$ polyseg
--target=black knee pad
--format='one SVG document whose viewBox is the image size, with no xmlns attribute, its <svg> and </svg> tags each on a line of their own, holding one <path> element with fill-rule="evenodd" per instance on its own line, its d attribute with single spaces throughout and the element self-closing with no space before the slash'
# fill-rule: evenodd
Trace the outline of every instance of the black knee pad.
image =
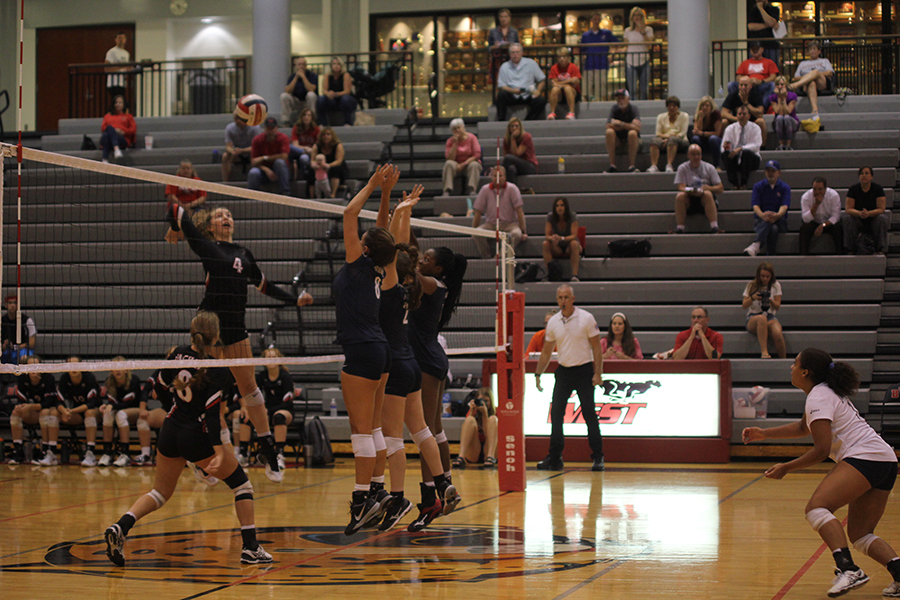
<svg viewBox="0 0 900 600">
<path fill-rule="evenodd" d="M 272 421 L 274 426 L 285 425 L 287 424 L 287 420 L 285 415 L 281 413 L 276 413 L 273 417 Z"/>
<path fill-rule="evenodd" d="M 249 481 L 247 474 L 239 464 L 230 476 L 223 480 L 230 489 L 234 490 L 248 481 Z"/>
</svg>

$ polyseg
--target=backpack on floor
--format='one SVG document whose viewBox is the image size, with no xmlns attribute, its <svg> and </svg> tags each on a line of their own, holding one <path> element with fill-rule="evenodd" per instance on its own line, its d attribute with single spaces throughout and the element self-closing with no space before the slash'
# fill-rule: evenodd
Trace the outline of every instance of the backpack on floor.
<svg viewBox="0 0 900 600">
<path fill-rule="evenodd" d="M 306 467 L 323 467 L 334 462 L 334 457 L 330 439 L 327 430 L 319 417 L 313 417 L 306 427 L 306 444 L 303 451 L 309 451 L 309 455 L 305 457 L 305 463 Z"/>
<path fill-rule="evenodd" d="M 557 282 L 562 281 L 563 277 L 563 271 L 562 266 L 558 260 L 552 260 L 547 264 L 548 272 L 548 280 L 553 282 Z"/>
<path fill-rule="evenodd" d="M 543 271 L 537 263 L 523 262 L 518 262 L 515 267 L 514 277 L 516 283 L 521 284 L 538 281 L 543 274 Z"/>
<path fill-rule="evenodd" d="M 609 257 L 615 258 L 649 257 L 653 248 L 649 239 L 622 239 L 608 242 Z"/>
<path fill-rule="evenodd" d="M 864 232 L 860 232 L 857 237 L 855 245 L 855 255 L 875 255 L 877 250 L 874 239 L 871 236 Z"/>
<path fill-rule="evenodd" d="M 81 149 L 83 151 L 87 151 L 96 150 L 97 148 L 95 143 L 89 136 L 85 134 L 83 138 Z"/>
</svg>

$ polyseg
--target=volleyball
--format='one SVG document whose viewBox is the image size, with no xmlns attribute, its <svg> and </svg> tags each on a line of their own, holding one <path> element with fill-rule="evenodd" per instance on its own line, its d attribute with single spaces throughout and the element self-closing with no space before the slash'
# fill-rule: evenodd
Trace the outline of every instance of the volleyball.
<svg viewBox="0 0 900 600">
<path fill-rule="evenodd" d="M 251 126 L 259 125 L 267 118 L 267 105 L 265 99 L 259 95 L 251 94 L 243 97 L 239 100 L 235 109 L 235 115 L 242 121 Z"/>
</svg>

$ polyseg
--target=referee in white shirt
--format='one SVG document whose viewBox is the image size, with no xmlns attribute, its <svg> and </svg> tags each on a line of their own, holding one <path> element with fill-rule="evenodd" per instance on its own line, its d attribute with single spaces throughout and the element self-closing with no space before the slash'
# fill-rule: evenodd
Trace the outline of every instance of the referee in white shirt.
<svg viewBox="0 0 900 600">
<path fill-rule="evenodd" d="M 560 311 L 549 320 L 542 350 L 535 375 L 538 390 L 542 392 L 541 375 L 548 366 L 553 350 L 557 349 L 559 365 L 556 370 L 551 409 L 551 432 L 548 456 L 536 465 L 539 470 L 563 470 L 562 454 L 565 443 L 563 429 L 563 423 L 567 405 L 572 392 L 577 392 L 581 406 L 581 411 L 588 430 L 588 437 L 593 459 L 592 472 L 605 470 L 601 435 L 594 400 L 594 386 L 602 384 L 602 353 L 600 347 L 600 332 L 595 318 L 588 312 L 574 306 L 575 296 L 572 286 L 564 284 L 557 289 L 557 301 Z"/>
</svg>

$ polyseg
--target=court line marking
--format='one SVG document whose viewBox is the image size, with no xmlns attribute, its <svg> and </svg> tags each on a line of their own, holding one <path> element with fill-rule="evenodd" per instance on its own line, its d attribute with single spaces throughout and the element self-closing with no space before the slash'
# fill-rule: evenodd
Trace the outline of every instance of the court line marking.
<svg viewBox="0 0 900 600">
<path fill-rule="evenodd" d="M 14 478 L 0 479 L 0 483 L 4 483 L 14 481 L 26 479 L 23 477 L 16 477 L 18 478 Z"/>
<path fill-rule="evenodd" d="M 76 508 L 81 508 L 92 505 L 99 504 L 131 497 L 135 496 L 144 495 L 144 493 L 134 493 L 113 498 L 109 498 L 101 500 L 74 505 L 66 506 L 39 512 L 1 519 L 0 518 L 0 523 L 20 519 L 28 518 L 56 512 Z"/>
<path fill-rule="evenodd" d="M 822 555 L 828 547 L 824 542 L 812 555 L 771 599 L 774 600 L 781 600 L 796 584 L 802 577 Z M 842 527 L 846 527 L 848 519 L 846 516 L 841 523 Z"/>
</svg>

